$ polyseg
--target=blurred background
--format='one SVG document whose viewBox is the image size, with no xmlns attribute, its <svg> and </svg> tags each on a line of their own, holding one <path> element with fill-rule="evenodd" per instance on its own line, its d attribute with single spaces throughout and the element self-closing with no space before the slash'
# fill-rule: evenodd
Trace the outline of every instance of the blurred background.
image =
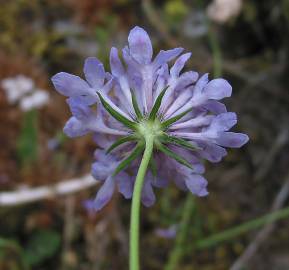
<svg viewBox="0 0 289 270">
<path fill-rule="evenodd" d="M 209 181 L 210 196 L 197 199 L 172 187 L 157 191 L 157 203 L 150 209 L 142 208 L 141 247 L 142 269 L 189 270 L 197 269 L 204 270 L 248 269 L 257 270 L 289 270 L 289 213 L 288 209 L 289 185 L 289 93 L 288 89 L 289 7 L 289 0 L 214 0 L 210 1 L 162 0 L 158 1 L 146 0 L 0 0 L 0 270 L 49 270 L 53 269 L 104 270 L 122 270 L 128 268 L 128 236 L 130 203 L 116 194 L 110 204 L 98 214 L 92 210 L 92 201 L 98 188 L 97 183 L 88 175 L 96 146 L 91 137 L 87 136 L 71 140 L 63 134 L 62 128 L 70 114 L 64 98 L 54 91 L 49 78 L 61 70 L 82 76 L 83 60 L 89 56 L 96 56 L 108 66 L 108 56 L 111 45 L 121 48 L 126 44 L 129 30 L 136 25 L 144 27 L 152 38 L 155 51 L 180 46 L 193 53 L 187 68 L 201 72 L 210 72 L 211 78 L 221 76 L 229 80 L 233 86 L 233 97 L 226 101 L 229 111 L 236 111 L 240 119 L 236 130 L 250 135 L 250 142 L 240 150 L 231 150 L 221 164 L 207 164 L 206 177 Z"/>
</svg>

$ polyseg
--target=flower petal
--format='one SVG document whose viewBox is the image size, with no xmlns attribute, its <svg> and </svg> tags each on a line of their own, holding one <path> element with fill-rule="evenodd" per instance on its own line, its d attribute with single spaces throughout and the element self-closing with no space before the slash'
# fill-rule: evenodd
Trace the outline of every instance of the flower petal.
<svg viewBox="0 0 289 270">
<path fill-rule="evenodd" d="M 70 101 L 72 102 L 81 103 L 81 104 L 89 106 L 95 104 L 99 100 L 97 96 L 95 95 L 91 96 L 93 95 L 86 95 L 82 96 L 77 96 L 69 97 L 68 99 L 70 103 Z"/>
<path fill-rule="evenodd" d="M 108 155 L 102 150 L 96 150 L 95 153 L 95 158 L 97 159 L 92 165 L 91 172 L 94 178 L 97 180 L 103 181 L 110 176 L 113 172 L 117 164 L 113 158 L 112 155 Z"/>
<path fill-rule="evenodd" d="M 69 98 L 68 97 L 67 102 L 70 108 L 71 112 L 77 119 L 82 120 L 88 117 L 92 112 L 89 106 L 86 105 L 80 102 L 79 101 L 79 100 L 71 98 Z"/>
<path fill-rule="evenodd" d="M 110 65 L 112 74 L 117 77 L 122 76 L 125 72 L 124 68 L 119 58 L 118 54 L 118 50 L 114 47 L 112 47 L 110 53 Z"/>
<path fill-rule="evenodd" d="M 147 207 L 148 207 L 152 206 L 155 202 L 155 200 L 156 198 L 150 181 L 146 179 L 143 186 L 141 198 L 143 204 Z"/>
<path fill-rule="evenodd" d="M 109 176 L 99 190 L 96 197 L 94 202 L 95 204 L 95 210 L 98 211 L 102 209 L 110 200 L 111 199 L 114 192 L 115 185 L 113 177 Z"/>
<path fill-rule="evenodd" d="M 170 70 L 170 72 L 171 76 L 176 77 L 178 77 L 181 71 L 184 67 L 185 64 L 191 56 L 191 53 L 187 53 L 182 55 L 176 60 L 176 61 Z"/>
<path fill-rule="evenodd" d="M 191 175 L 185 179 L 185 181 L 186 185 L 191 192 L 196 195 L 200 197 L 202 197 L 208 195 L 208 192 L 206 188 L 208 183 L 207 184 L 207 180 L 202 176 L 197 174 L 193 174 Z"/>
<path fill-rule="evenodd" d="M 235 125 L 236 125 L 237 121 L 237 116 L 235 113 L 231 112 L 226 112 L 228 113 L 224 113 L 220 114 L 213 118 L 212 122 L 209 128 L 210 130 L 219 131 L 227 131 Z"/>
<path fill-rule="evenodd" d="M 219 100 L 224 98 L 226 97 L 230 97 L 232 93 L 232 88 L 230 84 L 225 80 L 220 78 L 218 79 L 214 79 L 212 80 L 204 87 L 203 92 L 209 99 Z"/>
<path fill-rule="evenodd" d="M 218 134 L 218 138 L 216 138 L 216 143 L 220 145 L 225 147 L 238 148 L 242 147 L 242 146 L 248 142 L 249 138 L 246 134 L 241 133 L 227 132 L 221 132 Z"/>
<path fill-rule="evenodd" d="M 208 73 L 206 73 L 200 77 L 195 86 L 194 91 L 194 95 L 200 95 L 202 93 L 203 89 L 207 84 L 209 80 L 208 75 Z"/>
<path fill-rule="evenodd" d="M 88 84 L 83 80 L 79 77 L 65 72 L 60 72 L 53 76 L 51 79 L 53 83 L 56 90 L 61 94 L 65 96 L 79 96 L 84 95 L 93 94 Z"/>
<path fill-rule="evenodd" d="M 160 176 L 157 176 L 152 183 L 153 186 L 160 188 L 164 188 L 168 186 L 169 182 L 170 181 L 166 180 L 168 179 Z"/>
<path fill-rule="evenodd" d="M 150 63 L 152 58 L 153 51 L 151 41 L 149 36 L 145 30 L 137 26 L 130 31 L 128 38 L 129 46 L 129 50 L 130 54 L 138 63 L 143 64 L 145 65 Z"/>
<path fill-rule="evenodd" d="M 93 57 L 88 57 L 85 61 L 84 68 L 84 72 L 86 79 L 91 86 L 93 87 L 97 90 L 103 86 L 105 77 L 106 76 L 105 71 L 103 65 L 97 58 Z"/>
<path fill-rule="evenodd" d="M 203 103 L 202 107 L 211 112 L 215 114 L 219 114 L 227 112 L 226 106 L 222 103 L 215 100 L 208 100 L 204 105 Z"/>
<path fill-rule="evenodd" d="M 200 151 L 199 152 L 202 157 L 210 161 L 210 162 L 217 163 L 221 161 L 223 157 L 227 155 L 227 151 L 224 148 L 213 143 L 207 143 L 201 144 L 200 142 L 200 147 L 202 144 L 202 150 Z"/>
<path fill-rule="evenodd" d="M 133 183 L 128 174 L 124 172 L 120 172 L 116 177 L 117 179 L 117 183 L 119 191 L 126 199 L 128 199 L 132 198 L 133 190 Z"/>
<path fill-rule="evenodd" d="M 176 49 L 166 50 L 167 51 L 161 50 L 155 58 L 153 62 L 153 65 L 155 70 L 159 68 L 159 67 L 177 57 L 183 50 L 183 48 L 174 48 Z"/>
<path fill-rule="evenodd" d="M 116 140 L 117 140 L 118 136 L 106 134 L 104 133 L 99 133 L 97 132 L 93 134 L 93 139 L 96 144 L 102 149 L 106 149 L 111 146 L 112 143 Z"/>
<path fill-rule="evenodd" d="M 89 131 L 89 129 L 87 129 L 86 125 L 82 124 L 84 123 L 82 122 L 75 117 L 73 116 L 67 121 L 63 129 L 64 132 L 67 136 L 72 138 L 75 137 L 86 135 Z"/>
<path fill-rule="evenodd" d="M 213 117 L 212 115 L 208 115 L 204 116 L 205 115 L 201 115 L 183 122 L 178 123 L 174 123 L 171 127 L 170 125 L 170 130 L 175 130 L 183 128 L 192 128 L 196 127 L 205 126 L 209 125 L 211 122 Z"/>
<path fill-rule="evenodd" d="M 174 112 L 180 108 L 191 98 L 192 94 L 192 88 L 190 87 L 186 89 L 183 92 L 178 95 L 174 101 L 168 108 L 165 114 L 164 115 L 164 119 L 168 119 Z"/>
<path fill-rule="evenodd" d="M 166 87 L 168 78 L 169 78 L 169 73 L 168 66 L 167 64 L 163 64 L 156 72 L 155 90 L 154 93 L 154 101 L 156 100 L 162 90 Z"/>
<path fill-rule="evenodd" d="M 194 83 L 197 81 L 199 74 L 197 72 L 193 71 L 190 71 L 183 73 L 178 79 L 175 91 L 176 90 L 181 90 Z"/>
</svg>

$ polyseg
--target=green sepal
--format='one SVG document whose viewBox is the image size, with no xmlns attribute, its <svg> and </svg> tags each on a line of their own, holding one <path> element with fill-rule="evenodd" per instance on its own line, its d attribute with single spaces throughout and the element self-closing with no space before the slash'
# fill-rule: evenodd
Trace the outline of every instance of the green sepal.
<svg viewBox="0 0 289 270">
<path fill-rule="evenodd" d="M 152 154 L 149 164 L 149 167 L 154 177 L 158 176 L 157 175 L 157 168 L 155 160 Z"/>
<path fill-rule="evenodd" d="M 176 153 L 174 152 L 164 145 L 160 143 L 158 145 L 157 143 L 157 148 L 162 152 L 168 156 L 174 159 L 181 164 L 191 169 L 193 169 L 193 168 L 188 161 Z"/>
<path fill-rule="evenodd" d="M 183 117 L 189 112 L 192 110 L 191 108 L 187 110 L 186 111 L 171 118 L 161 123 L 161 127 L 165 129 L 166 128 L 167 128 L 174 123 L 179 120 Z"/>
<path fill-rule="evenodd" d="M 167 135 L 165 135 L 161 137 L 160 140 L 165 143 L 169 143 L 177 145 L 193 151 L 200 150 L 202 149 L 181 138 L 176 137 Z"/>
<path fill-rule="evenodd" d="M 137 120 L 139 120 L 143 118 L 143 116 L 140 110 L 137 102 L 136 97 L 133 91 L 131 91 L 131 94 L 133 107 L 137 117 Z"/>
<path fill-rule="evenodd" d="M 129 156 L 122 161 L 117 167 L 113 173 L 112 176 L 114 176 L 118 174 L 118 173 L 124 169 L 129 165 L 130 165 L 132 161 L 133 161 L 142 153 L 144 149 L 144 145 L 143 143 L 139 143 L 139 145 L 138 143 L 132 152 L 131 152 Z"/>
<path fill-rule="evenodd" d="M 170 87 L 168 86 L 164 88 L 159 95 L 156 100 L 151 111 L 149 116 L 149 120 L 155 120 L 156 117 L 158 112 L 161 105 L 162 100 L 166 92 L 166 90 Z"/>
<path fill-rule="evenodd" d="M 118 121 L 122 123 L 126 126 L 131 129 L 136 129 L 136 124 L 125 117 L 118 112 L 114 109 L 107 103 L 99 92 L 97 92 L 98 95 L 103 106 L 109 114 L 113 117 Z"/>
<path fill-rule="evenodd" d="M 136 139 L 135 136 L 131 135 L 129 136 L 121 137 L 121 138 L 117 140 L 106 150 L 106 154 L 110 153 L 112 150 L 124 143 L 135 140 Z"/>
</svg>

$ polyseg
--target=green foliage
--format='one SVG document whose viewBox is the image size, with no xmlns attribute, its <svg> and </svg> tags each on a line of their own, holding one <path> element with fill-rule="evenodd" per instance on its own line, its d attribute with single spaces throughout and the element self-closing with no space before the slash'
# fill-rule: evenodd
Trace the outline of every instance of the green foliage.
<svg viewBox="0 0 289 270">
<path fill-rule="evenodd" d="M 167 1 L 164 7 L 165 12 L 168 17 L 169 19 L 170 17 L 170 21 L 177 22 L 184 18 L 188 13 L 188 5 L 187 7 L 183 0 L 169 0 L 171 1 Z"/>
<path fill-rule="evenodd" d="M 32 235 L 32 236 L 24 250 L 23 254 L 26 261 L 30 266 L 34 266 L 38 265 L 44 261 L 45 260 L 50 258 L 56 254 L 60 247 L 61 241 L 60 235 L 56 232 L 51 230 L 40 230 L 36 232 Z"/>
<path fill-rule="evenodd" d="M 13 240 L 2 238 L 0 238 L 0 269 L 15 270 L 26 270 L 30 269 L 26 261 L 25 260 L 23 253 L 23 249 L 19 246 L 17 242 Z"/>
<path fill-rule="evenodd" d="M 37 142 L 38 136 L 37 121 L 38 117 L 37 112 L 38 111 L 32 110 L 25 113 L 24 116 L 22 128 L 17 143 L 17 155 L 21 165 L 22 166 L 26 167 L 31 165 L 31 164 L 37 160 L 38 153 L 38 146 Z"/>
<path fill-rule="evenodd" d="M 250 23 L 254 24 L 256 20 L 258 11 L 255 3 L 254 3 L 250 1 L 246 1 L 245 3 L 244 1 L 244 11 L 243 11 L 245 22 L 246 20 L 249 24 Z"/>
<path fill-rule="evenodd" d="M 107 56 L 109 53 L 109 48 L 111 47 L 110 40 L 112 36 L 114 31 L 117 29 L 118 23 L 118 17 L 111 13 L 107 14 L 108 13 L 103 10 L 99 15 L 101 15 L 104 22 L 103 25 L 97 25 L 95 28 L 95 33 L 96 41 L 99 45 L 98 57 L 101 61 L 105 63 L 105 66 L 109 65 L 108 64 L 108 60 Z"/>
</svg>

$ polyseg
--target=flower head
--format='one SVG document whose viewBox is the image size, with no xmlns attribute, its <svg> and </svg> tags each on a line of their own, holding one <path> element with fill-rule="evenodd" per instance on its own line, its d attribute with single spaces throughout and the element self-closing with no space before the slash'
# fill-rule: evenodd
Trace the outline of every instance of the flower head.
<svg viewBox="0 0 289 270">
<path fill-rule="evenodd" d="M 64 132 L 70 137 L 80 136 L 93 132 L 95 140 L 99 147 L 95 152 L 95 161 L 92 166 L 92 173 L 95 178 L 103 183 L 95 199 L 95 209 L 100 209 L 109 201 L 116 187 L 125 198 L 131 198 L 136 174 L 145 145 L 146 139 L 150 136 L 154 141 L 154 149 L 142 191 L 142 201 L 144 205 L 149 206 L 155 202 L 153 187 L 165 187 L 172 181 L 181 189 L 190 191 L 197 196 L 204 196 L 208 194 L 206 179 L 202 176 L 204 172 L 203 159 L 218 163 L 227 154 L 225 147 L 238 148 L 245 144 L 248 140 L 248 136 L 241 133 L 234 133 L 229 131 L 237 122 L 236 113 L 226 112 L 226 107 L 218 101 L 231 95 L 232 89 L 229 83 L 223 79 L 216 79 L 209 81 L 207 73 L 199 78 L 198 73 L 193 71 L 181 72 L 192 54 L 188 53 L 182 54 L 183 48 L 178 48 L 159 52 L 154 59 L 151 41 L 146 31 L 138 26 L 131 30 L 128 39 L 128 45 L 122 51 L 122 61 L 116 48 L 111 48 L 110 59 L 111 74 L 105 71 L 102 63 L 94 57 L 86 59 L 84 67 L 85 81 L 77 76 L 62 72 L 52 77 L 52 81 L 57 91 L 68 97 L 67 102 L 70 108 L 72 115 L 64 127 Z M 172 60 L 175 60 L 173 64 L 169 65 Z"/>
</svg>

